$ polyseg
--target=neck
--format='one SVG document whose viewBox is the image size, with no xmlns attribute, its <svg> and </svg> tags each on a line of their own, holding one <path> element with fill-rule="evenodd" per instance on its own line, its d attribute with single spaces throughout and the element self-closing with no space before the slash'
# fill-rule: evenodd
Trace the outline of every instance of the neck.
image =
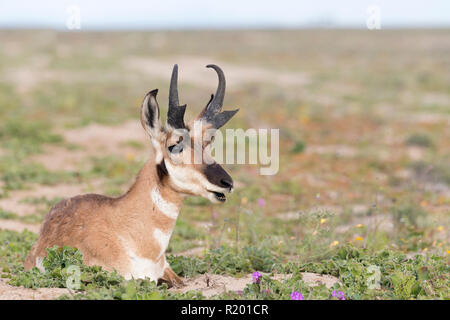
<svg viewBox="0 0 450 320">
<path fill-rule="evenodd" d="M 147 239 L 145 242 L 152 247 L 154 243 L 157 243 L 159 248 L 153 248 L 159 253 L 158 257 L 165 252 L 183 201 L 181 195 L 170 187 L 167 175 L 161 175 L 161 169 L 150 159 L 140 171 L 135 182 L 128 192 L 118 199 L 120 203 L 117 213 L 128 222 L 121 228 L 126 228 L 126 232 L 131 238 L 140 239 Z"/>
<path fill-rule="evenodd" d="M 163 199 L 181 208 L 182 200 L 183 202 L 181 195 L 171 187 L 168 180 L 167 171 L 163 164 L 156 164 L 152 159 L 148 160 L 140 171 L 135 182 L 126 194 L 121 197 L 124 198 L 131 198 L 135 201 L 143 201 L 148 200 L 148 194 L 154 195 L 160 193 Z M 154 200 L 154 196 L 149 197 Z"/>
</svg>

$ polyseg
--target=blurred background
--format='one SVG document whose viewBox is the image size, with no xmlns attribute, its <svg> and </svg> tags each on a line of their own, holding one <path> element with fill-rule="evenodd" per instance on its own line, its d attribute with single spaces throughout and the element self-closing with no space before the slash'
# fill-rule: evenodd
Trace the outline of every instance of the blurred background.
<svg viewBox="0 0 450 320">
<path fill-rule="evenodd" d="M 280 128 L 280 170 L 275 176 L 261 176 L 257 165 L 232 165 L 226 166 L 236 182 L 236 190 L 224 206 L 212 206 L 200 198 L 187 198 L 169 247 L 170 252 L 194 255 L 223 244 L 263 246 L 283 259 L 307 262 L 321 260 L 346 243 L 376 251 L 386 247 L 410 255 L 430 252 L 449 256 L 450 164 L 450 1 L 235 1 L 215 2 L 203 0 L 191 1 L 0 1 L 0 228 L 19 231 L 26 229 L 37 232 L 41 221 L 51 205 L 63 198 L 89 192 L 118 195 L 126 191 L 149 154 L 149 143 L 139 123 L 139 107 L 144 94 L 155 87 L 160 89 L 159 102 L 164 111 L 167 105 L 168 85 L 172 65 L 178 62 L 180 70 L 180 100 L 188 105 L 187 118 L 195 116 L 206 103 L 217 84 L 216 74 L 203 67 L 212 62 L 222 67 L 227 77 L 227 92 L 224 108 L 240 107 L 240 111 L 228 124 L 228 128 Z"/>
<path fill-rule="evenodd" d="M 450 4 L 445 0 L 415 1 L 390 1 L 386 0 L 372 1 L 342 0 L 338 3 L 328 0 L 318 2 L 281 0 L 276 3 L 266 0 L 230 1 L 214 3 L 206 0 L 195 0 L 187 2 L 174 0 L 162 1 L 154 1 L 130 0 L 126 2 L 101 0 L 93 2 L 86 0 L 70 1 L 64 0 L 60 1 L 44 0 L 37 2 L 24 0 L 12 1 L 4 1 L 0 2 L 0 26 L 7 28 L 48 28 L 62 30 L 66 28 L 68 14 L 72 12 L 71 7 L 77 7 L 81 13 L 82 29 L 87 30 L 143 30 L 226 29 L 234 29 L 309 28 L 313 27 L 330 28 L 366 28 L 366 21 L 369 15 L 374 13 L 373 6 L 379 9 L 383 28 L 415 28 L 448 27 L 450 23 Z"/>
</svg>

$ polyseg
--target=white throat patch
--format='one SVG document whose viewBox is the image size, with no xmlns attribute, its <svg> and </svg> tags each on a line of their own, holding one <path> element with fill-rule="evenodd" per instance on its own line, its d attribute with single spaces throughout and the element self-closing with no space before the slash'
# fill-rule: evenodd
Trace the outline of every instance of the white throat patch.
<svg viewBox="0 0 450 320">
<path fill-rule="evenodd" d="M 161 213 L 162 213 L 168 217 L 173 219 L 177 219 L 179 213 L 179 209 L 178 206 L 173 203 L 170 202 L 165 200 L 162 196 L 158 188 L 156 186 L 151 192 L 151 198 L 153 202 Z"/>
</svg>

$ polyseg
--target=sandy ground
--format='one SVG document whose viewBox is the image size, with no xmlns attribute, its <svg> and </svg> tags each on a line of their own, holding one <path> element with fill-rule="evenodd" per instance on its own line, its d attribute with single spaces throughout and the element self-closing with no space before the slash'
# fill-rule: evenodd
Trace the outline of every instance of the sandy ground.
<svg viewBox="0 0 450 320">
<path fill-rule="evenodd" d="M 67 289 L 57 288 L 48 288 L 30 289 L 22 287 L 17 287 L 6 284 L 7 279 L 0 279 L 0 300 L 46 300 L 55 299 L 63 294 L 69 293 Z"/>
<path fill-rule="evenodd" d="M 278 72 L 265 68 L 243 66 L 216 60 L 218 58 L 195 56 L 182 56 L 171 56 L 164 59 L 156 59 L 148 57 L 134 56 L 130 56 L 122 62 L 122 66 L 130 74 L 136 72 L 164 80 L 167 80 L 167 75 L 173 66 L 173 61 L 175 61 L 182 67 L 180 71 L 180 79 L 201 86 L 209 87 L 216 82 L 216 75 L 208 69 L 198 67 L 205 65 L 205 61 L 212 61 L 216 64 L 227 70 L 227 81 L 231 90 L 236 89 L 245 84 L 259 82 L 269 82 L 274 84 L 288 86 L 292 87 L 297 86 L 303 86 L 311 81 L 306 73 L 294 72 Z M 49 57 L 41 54 L 33 58 L 27 67 L 16 67 L 6 70 L 3 75 L 0 75 L 0 79 L 5 79 L 14 84 L 19 93 L 26 93 L 30 91 L 42 81 L 66 81 L 83 80 L 86 76 L 86 72 L 68 72 L 60 70 L 49 70 L 49 65 L 51 61 Z M 89 78 L 104 78 L 106 75 L 89 74 Z M 107 74 L 108 78 L 118 76 L 113 74 Z"/>
<path fill-rule="evenodd" d="M 210 274 L 203 274 L 205 275 L 200 275 L 193 278 L 188 278 L 184 280 L 185 286 L 181 288 L 169 289 L 176 292 L 185 292 L 193 290 L 200 290 L 205 297 L 209 297 L 220 294 L 227 291 L 234 291 L 234 292 L 243 290 L 248 284 L 252 283 L 252 275 L 249 274 L 241 278 L 234 278 L 230 276 Z M 327 275 L 322 275 L 311 273 L 302 273 L 303 279 L 306 283 L 313 285 L 325 284 L 328 289 L 335 283 L 339 281 L 337 278 Z M 288 278 L 292 275 L 284 274 L 276 274 L 271 278 L 280 281 Z"/>
<path fill-rule="evenodd" d="M 35 205 L 29 204 L 23 202 L 25 199 L 45 197 L 49 199 L 59 197 L 63 198 L 70 197 L 83 193 L 83 186 L 74 184 L 60 184 L 48 186 L 44 185 L 31 187 L 29 190 L 15 190 L 9 192 L 8 198 L 0 198 L 0 206 L 3 210 L 13 212 L 21 216 L 32 214 L 38 209 L 50 209 L 44 207 L 40 208 Z M 0 228 L 3 226 L 0 223 Z"/>
<path fill-rule="evenodd" d="M 210 274 L 205 274 L 192 278 L 184 278 L 185 286 L 181 288 L 174 288 L 169 290 L 174 292 L 201 291 L 205 297 L 209 297 L 220 294 L 227 291 L 242 291 L 246 286 L 252 282 L 252 275 L 249 274 L 241 278 L 234 278 L 229 276 Z M 67 289 L 59 288 L 48 288 L 30 289 L 22 287 L 17 287 L 6 284 L 7 279 L 0 279 L 0 300 L 46 300 L 55 299 L 64 294 L 70 293 Z M 334 283 L 339 282 L 337 278 L 326 275 L 320 275 L 312 273 L 302 273 L 303 279 L 306 283 L 313 285 L 325 284 L 326 288 L 330 288 Z M 278 274 L 271 277 L 276 280 L 282 280 L 287 279 L 292 275 Z"/>
<path fill-rule="evenodd" d="M 207 57 L 191 56 L 177 56 L 169 57 L 164 60 L 139 57 L 131 57 L 122 62 L 125 68 L 135 72 L 140 72 L 149 75 L 166 79 L 168 71 L 173 67 L 173 61 L 177 61 L 180 66 L 179 76 L 181 81 L 187 81 L 200 86 L 212 87 L 210 86 L 216 82 L 216 75 L 208 69 L 199 69 L 199 66 L 203 66 L 206 61 L 212 61 L 227 71 L 227 86 L 232 90 L 238 88 L 244 84 L 259 82 L 270 82 L 278 85 L 291 86 L 302 86 L 309 82 L 308 76 L 304 73 L 292 72 L 277 72 L 269 69 L 258 67 L 250 67 L 228 63 Z"/>
<path fill-rule="evenodd" d="M 13 220 L 5 219 L 0 219 L 0 230 L 5 229 L 20 232 L 27 230 L 37 233 L 39 232 L 40 225 L 34 224 L 29 224 Z"/>
<path fill-rule="evenodd" d="M 43 164 L 52 170 L 74 170 L 80 167 L 84 161 L 90 157 L 102 157 L 108 155 L 124 155 L 137 153 L 135 149 L 126 146 L 125 143 L 131 141 L 138 141 L 144 144 L 149 140 L 138 119 L 135 119 L 116 126 L 108 126 L 97 124 L 92 124 L 85 127 L 67 130 L 59 130 L 58 134 L 62 135 L 66 143 L 78 146 L 79 148 L 69 151 L 65 148 L 60 146 L 46 146 L 44 152 L 33 157 L 32 160 Z M 143 155 L 148 155 L 151 149 L 147 147 L 142 152 Z"/>
</svg>

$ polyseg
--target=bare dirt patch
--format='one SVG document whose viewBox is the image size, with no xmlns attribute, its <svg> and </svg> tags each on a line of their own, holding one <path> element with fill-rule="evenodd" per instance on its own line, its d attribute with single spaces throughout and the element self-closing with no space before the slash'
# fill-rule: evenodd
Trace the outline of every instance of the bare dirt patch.
<svg viewBox="0 0 450 320">
<path fill-rule="evenodd" d="M 183 293 L 189 291 L 201 291 L 205 297 L 209 297 L 223 293 L 227 291 L 239 291 L 244 289 L 248 284 L 252 283 L 252 275 L 249 274 L 241 278 L 236 278 L 224 275 L 205 274 L 191 278 L 185 278 L 184 280 L 185 286 L 181 288 L 173 288 L 169 290 Z M 311 273 L 302 273 L 303 281 L 312 285 L 324 284 L 328 289 L 340 280 L 336 278 L 328 275 L 322 275 Z M 278 281 L 288 279 L 292 275 L 284 274 L 277 274 L 271 277 L 271 278 Z"/>
<path fill-rule="evenodd" d="M 67 289 L 57 288 L 46 288 L 32 289 L 21 287 L 17 287 L 6 284 L 7 279 L 0 279 L 0 300 L 48 300 L 55 299 L 63 294 L 69 293 Z"/>
<path fill-rule="evenodd" d="M 203 256 L 206 251 L 207 250 L 203 247 L 195 247 L 179 253 L 174 253 L 174 256 Z"/>
<path fill-rule="evenodd" d="M 354 157 L 358 154 L 355 148 L 350 146 L 344 145 L 309 145 L 306 149 L 306 154 L 320 154 L 318 155 L 326 154 L 330 154 L 342 157 Z"/>
<path fill-rule="evenodd" d="M 216 82 L 216 76 L 212 73 L 203 70 L 199 67 L 213 62 L 219 65 L 226 71 L 227 77 L 227 84 L 232 90 L 248 83 L 253 84 L 256 82 L 267 82 L 284 85 L 293 86 L 304 85 L 310 81 L 305 73 L 291 72 L 279 72 L 265 68 L 244 66 L 228 63 L 209 57 L 175 56 L 163 60 L 157 59 L 138 57 L 125 58 L 123 66 L 135 72 L 139 72 L 158 77 L 163 79 L 167 79 L 167 75 L 170 71 L 175 60 L 181 67 L 180 74 L 180 79 L 193 83 L 200 86 L 205 86 L 209 87 Z"/>
<path fill-rule="evenodd" d="M 57 198 L 55 197 L 68 198 L 77 195 L 83 192 L 83 186 L 74 184 L 60 184 L 48 186 L 42 185 L 32 187 L 32 189 L 26 190 L 19 190 L 11 191 L 8 198 L 0 199 L 0 208 L 17 214 L 20 216 L 31 214 L 40 208 L 35 205 L 22 202 L 26 199 L 46 197 L 48 199 Z"/>
<path fill-rule="evenodd" d="M 32 214 L 36 211 L 36 207 L 33 205 L 25 203 L 19 202 L 24 198 L 20 197 L 14 197 L 10 198 L 1 198 L 0 201 L 0 208 L 6 211 L 16 213 L 21 216 L 26 215 Z"/>
<path fill-rule="evenodd" d="M 124 155 L 137 153 L 136 149 L 125 144 L 130 141 L 136 141 L 144 143 L 148 140 L 147 136 L 138 120 L 132 120 L 116 126 L 109 126 L 97 124 L 92 124 L 85 127 L 68 130 L 60 130 L 59 134 L 63 136 L 66 143 L 79 147 L 72 150 L 67 150 L 67 148 L 59 146 L 47 146 L 42 154 L 34 156 L 32 160 L 41 163 L 51 170 L 74 170 L 78 168 L 90 157 L 102 157 L 106 155 Z M 141 156 L 147 155 L 148 149 L 141 150 Z"/>
<path fill-rule="evenodd" d="M 86 187 L 81 185 L 71 184 L 58 184 L 60 185 L 44 186 L 35 186 L 31 189 L 27 190 L 19 190 L 11 191 L 8 198 L 0 199 L 0 208 L 7 211 L 14 213 L 20 216 L 24 216 L 35 213 L 43 210 L 47 211 L 51 209 L 44 204 L 33 205 L 35 204 L 22 203 L 24 199 L 38 198 L 45 197 L 48 199 L 61 198 L 68 198 L 85 193 Z M 5 219 L 0 219 L 0 229 L 6 229 L 20 232 L 26 229 L 36 233 L 39 231 L 39 224 L 35 224 L 23 223 L 15 220 Z"/>
<path fill-rule="evenodd" d="M 144 142 L 147 141 L 147 136 L 138 120 L 131 120 L 117 126 L 108 126 L 96 124 L 92 124 L 82 128 L 74 129 L 65 131 L 62 133 L 66 142 L 82 146 L 84 151 L 94 155 L 96 154 L 113 153 L 120 153 L 124 151 L 123 143 L 132 140 L 140 141 Z"/>
<path fill-rule="evenodd" d="M 24 223 L 18 221 L 12 220 L 0 219 L 0 230 L 5 229 L 14 231 L 21 232 L 25 230 L 28 230 L 32 232 L 37 233 L 39 232 L 40 225 Z"/>
</svg>

